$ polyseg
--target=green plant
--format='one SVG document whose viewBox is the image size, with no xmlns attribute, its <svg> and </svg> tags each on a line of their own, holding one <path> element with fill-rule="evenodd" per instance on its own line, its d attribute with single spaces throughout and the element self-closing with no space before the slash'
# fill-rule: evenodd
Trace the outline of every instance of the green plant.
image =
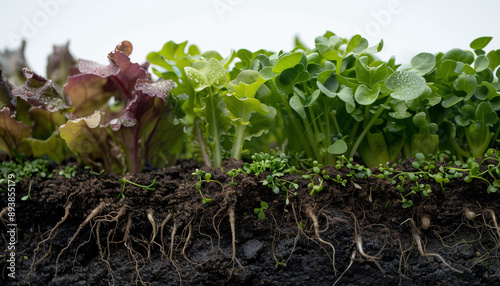
<svg viewBox="0 0 500 286">
<path fill-rule="evenodd" d="M 22 197 L 21 200 L 25 201 L 31 199 L 31 185 L 32 187 L 31 180 L 29 186 L 28 190 L 28 194 Z"/>
<path fill-rule="evenodd" d="M 125 197 L 124 193 L 125 191 L 126 184 L 129 184 L 143 189 L 149 191 L 154 191 L 155 189 L 154 187 L 156 183 L 156 179 L 154 179 L 152 183 L 148 185 L 142 185 L 132 182 L 125 178 L 120 178 L 118 181 L 123 185 L 121 193 L 118 196 L 117 194 L 117 199 L 124 199 Z"/>
<path fill-rule="evenodd" d="M 202 204 L 205 204 L 212 201 L 212 199 L 208 198 L 206 198 L 203 194 L 201 190 L 203 181 L 204 182 L 212 182 L 217 183 L 222 186 L 220 182 L 215 180 L 211 180 L 212 176 L 213 175 L 202 170 L 196 169 L 196 171 L 192 173 L 193 176 L 197 176 L 198 177 L 198 181 L 195 185 L 196 189 L 198 190 L 202 198 Z"/>
<path fill-rule="evenodd" d="M 61 170 L 57 173 L 60 175 L 65 177 L 69 179 L 70 178 L 74 177 L 76 174 L 76 170 L 77 166 L 66 166 L 64 170 Z"/>
<path fill-rule="evenodd" d="M 252 155 L 253 163 L 245 163 L 243 169 L 249 174 L 253 173 L 257 175 L 267 171 L 271 173 L 266 176 L 265 180 L 261 181 L 264 186 L 268 186 L 275 194 L 279 194 L 282 191 L 286 192 L 286 204 L 289 205 L 289 195 L 291 194 L 296 195 L 296 192 L 292 192 L 291 189 L 297 189 L 298 185 L 297 183 L 298 179 L 291 181 L 281 178 L 286 174 L 293 174 L 297 172 L 296 167 L 289 165 L 289 157 L 283 153 L 276 157 L 270 154 L 264 153 L 259 153 Z"/>
<path fill-rule="evenodd" d="M 91 166 L 85 166 L 85 169 L 89 170 L 89 173 L 93 175 L 99 176 L 103 174 L 106 171 L 104 170 L 99 171 L 101 172 L 96 172 L 93 170 Z"/>
<path fill-rule="evenodd" d="M 238 184 L 233 181 L 238 174 L 246 172 L 242 169 L 240 168 L 238 169 L 233 169 L 227 172 L 227 175 L 231 177 L 231 182 L 227 185 L 230 186 L 236 185 Z"/>
<path fill-rule="evenodd" d="M 268 205 L 266 202 L 263 201 L 260 203 L 261 207 L 259 208 L 255 208 L 254 211 L 258 216 L 259 219 L 261 220 L 265 220 L 265 215 L 264 211 L 268 209 L 269 206 Z"/>
</svg>

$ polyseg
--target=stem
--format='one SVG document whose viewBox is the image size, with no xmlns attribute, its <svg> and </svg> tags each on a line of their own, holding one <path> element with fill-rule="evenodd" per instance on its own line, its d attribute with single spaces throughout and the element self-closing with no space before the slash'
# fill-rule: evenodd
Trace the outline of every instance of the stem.
<svg viewBox="0 0 500 286">
<path fill-rule="evenodd" d="M 366 126 L 364 126 L 364 128 L 362 132 L 353 146 L 349 158 L 353 158 L 354 155 L 365 136 L 368 132 L 371 127 L 382 113 L 384 109 L 381 105 L 378 109 L 372 118 Z M 389 96 L 388 101 L 390 98 Z"/>
<path fill-rule="evenodd" d="M 236 127 L 237 131 L 236 137 L 233 143 L 233 148 L 232 153 L 233 153 L 232 157 L 238 160 L 240 160 L 240 152 L 242 148 L 243 142 L 243 137 L 245 129 L 245 126 L 243 125 L 239 125 Z M 245 121 L 247 120 L 245 119 L 244 119 Z"/>
<path fill-rule="evenodd" d="M 214 156 L 213 160 L 215 168 L 216 167 L 220 167 L 222 163 L 221 149 L 220 144 L 219 136 L 215 111 L 214 95 L 213 94 L 212 88 L 210 86 L 209 91 L 210 100 L 212 111 L 212 120 L 213 124 L 212 124 L 214 139 Z"/>
</svg>

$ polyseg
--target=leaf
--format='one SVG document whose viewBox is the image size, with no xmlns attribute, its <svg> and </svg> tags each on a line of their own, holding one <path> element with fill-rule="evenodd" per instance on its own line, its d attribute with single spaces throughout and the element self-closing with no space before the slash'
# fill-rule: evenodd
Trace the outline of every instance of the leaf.
<svg viewBox="0 0 500 286">
<path fill-rule="evenodd" d="M 475 50 L 482 50 L 492 39 L 492 37 L 479 37 L 471 42 L 470 47 Z"/>
<path fill-rule="evenodd" d="M 412 66 L 411 71 L 413 71 L 423 76 L 431 72 L 434 68 L 436 64 L 436 59 L 433 54 L 427 53 L 421 53 L 412 58 L 411 63 Z"/>
<path fill-rule="evenodd" d="M 485 55 L 481 55 L 477 57 L 475 61 L 475 67 L 477 72 L 480 72 L 488 68 L 489 66 L 489 61 L 488 57 L 484 56 Z"/>
<path fill-rule="evenodd" d="M 494 71 L 500 64 L 500 49 L 498 50 L 493 50 L 489 52 L 488 51 L 487 57 L 489 60 L 489 66 L 492 71 Z"/>
<path fill-rule="evenodd" d="M 184 70 L 189 81 L 194 90 L 199 91 L 212 86 L 218 89 L 222 88 L 226 85 L 227 79 L 226 71 L 220 61 L 214 58 L 210 58 L 208 61 L 204 60 L 199 60 L 192 63 L 192 67 L 185 67 Z"/>
<path fill-rule="evenodd" d="M 356 49 L 361 42 L 362 38 L 361 35 L 357 34 L 350 38 L 349 40 L 346 48 L 345 55 L 347 55 Z"/>
<path fill-rule="evenodd" d="M 126 167 L 123 156 L 118 147 L 111 143 L 108 131 L 101 126 L 102 113 L 96 110 L 92 115 L 74 120 L 70 120 L 63 125 L 59 127 L 60 136 L 65 140 L 66 144 L 71 151 L 79 156 L 85 165 L 89 165 L 94 169 L 122 173 Z"/>
<path fill-rule="evenodd" d="M 281 57 L 272 69 L 272 73 L 279 74 L 285 70 L 289 68 L 291 68 L 295 66 L 301 62 L 303 56 L 303 52 L 298 52 L 290 54 Z"/>
<path fill-rule="evenodd" d="M 432 92 L 429 86 L 427 86 L 425 79 L 421 76 L 413 72 L 405 71 L 396 71 L 387 78 L 385 84 L 388 89 L 392 91 L 391 96 L 396 99 L 403 100 L 412 100 L 424 95 L 430 94 Z"/>
<path fill-rule="evenodd" d="M 463 49 L 454 48 L 456 49 L 452 49 L 443 55 L 442 60 L 451 60 L 468 64 L 472 64 L 474 61 L 474 54 L 468 51 L 462 50 Z"/>
<path fill-rule="evenodd" d="M 265 214 L 261 209 L 258 213 L 258 218 L 261 220 L 265 220 Z"/>
<path fill-rule="evenodd" d="M 65 141 L 61 137 L 58 130 L 55 130 L 48 139 L 43 140 L 32 138 L 25 138 L 24 140 L 30 147 L 32 151 L 33 157 L 40 158 L 46 155 L 52 160 L 59 163 L 66 159 L 70 156 L 70 151 L 67 146 Z"/>
<path fill-rule="evenodd" d="M 436 154 L 439 146 L 439 137 L 436 133 L 438 129 L 437 125 L 434 123 L 429 123 L 427 120 L 427 116 L 425 112 L 419 112 L 414 116 L 412 120 L 414 125 L 419 129 L 419 132 L 414 134 L 411 140 L 411 156 L 415 156 L 417 153 L 421 153 L 426 156 Z"/>
<path fill-rule="evenodd" d="M 454 88 L 459 91 L 464 91 L 466 94 L 466 98 L 464 99 L 468 100 L 474 93 L 477 87 L 477 80 L 475 76 L 468 74 L 461 74 L 455 81 L 453 85 Z"/>
<path fill-rule="evenodd" d="M 24 75 L 27 79 L 24 85 L 13 88 L 12 93 L 15 96 L 21 98 L 32 105 L 33 107 L 51 111 L 61 110 L 65 110 L 70 108 L 62 91 L 54 82 L 43 77 L 30 70 L 24 68 L 23 71 Z"/>
<path fill-rule="evenodd" d="M 336 141 L 331 145 L 327 148 L 328 153 L 338 155 L 343 154 L 348 151 L 348 147 L 345 141 L 341 139 Z"/>
<path fill-rule="evenodd" d="M 259 89 L 266 80 L 261 77 L 259 71 L 249 70 L 245 70 L 240 72 L 236 78 L 229 83 L 228 88 L 229 90 L 233 90 L 240 98 L 253 98 L 256 94 Z"/>
<path fill-rule="evenodd" d="M 361 105 L 370 105 L 377 100 L 378 97 L 380 92 L 380 86 L 381 85 L 377 84 L 373 87 L 373 89 L 368 88 L 366 85 L 362 84 L 357 89 L 354 95 L 354 97 L 357 103 Z"/>
<path fill-rule="evenodd" d="M 10 158 L 14 158 L 15 152 L 24 153 L 27 155 L 30 155 L 30 151 L 29 147 L 23 142 L 23 138 L 31 138 L 31 128 L 23 122 L 16 120 L 14 115 L 11 115 L 11 110 L 7 107 L 5 107 L 0 110 L 0 150 L 6 153 Z"/>
<path fill-rule="evenodd" d="M 298 113 L 301 118 L 305 119 L 306 117 L 306 115 L 303 104 L 300 98 L 296 92 L 290 99 L 290 107 Z"/>
<path fill-rule="evenodd" d="M 359 58 L 355 68 L 356 74 L 356 78 L 360 84 L 361 83 L 366 84 L 370 89 L 377 83 L 383 81 L 387 78 L 388 72 L 387 67 L 385 63 L 381 63 L 376 66 L 370 66 L 368 63 L 368 56 L 364 56 Z"/>
</svg>

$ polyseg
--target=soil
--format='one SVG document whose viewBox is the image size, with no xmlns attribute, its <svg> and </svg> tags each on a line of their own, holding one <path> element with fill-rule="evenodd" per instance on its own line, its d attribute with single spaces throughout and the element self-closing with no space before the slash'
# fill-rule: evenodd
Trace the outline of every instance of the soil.
<svg viewBox="0 0 500 286">
<path fill-rule="evenodd" d="M 253 175 L 239 174 L 232 185 L 226 171 L 243 166 L 240 161 L 225 161 L 224 170 L 202 167 L 218 182 L 204 182 L 201 189 L 204 195 L 213 200 L 205 205 L 195 185 L 198 179 L 191 174 L 199 165 L 193 161 L 183 161 L 176 166 L 159 169 L 150 168 L 147 172 L 128 176 L 129 181 L 147 185 L 156 179 L 156 191 L 147 191 L 129 184 L 125 186 L 124 199 L 116 199 L 123 187 L 117 174 L 91 175 L 88 170 L 80 169 L 75 177 L 70 179 L 58 176 L 52 179 L 33 178 L 24 180 L 16 185 L 16 216 L 17 230 L 15 279 L 9 277 L 7 244 L 9 240 L 7 214 L 2 212 L 0 248 L 1 285 L 333 285 L 457 285 L 500 285 L 500 229 L 493 223 L 492 210 L 497 221 L 499 214 L 499 193 L 486 194 L 487 183 L 474 181 L 468 185 L 461 180 L 452 180 L 442 193 L 438 184 L 431 184 L 433 192 L 428 196 L 414 195 L 412 207 L 402 208 L 400 192 L 387 181 L 379 179 L 349 179 L 345 186 L 330 180 L 323 182 L 323 190 L 311 197 L 308 181 L 296 175 L 284 178 L 291 181 L 298 179 L 299 187 L 286 205 L 285 193 L 275 194 L 261 183 L 267 174 Z M 261 200 L 268 203 L 264 221 L 259 219 L 253 209 L 260 207 Z M 7 192 L 0 192 L 1 211 L 8 204 Z M 475 212 L 475 218 L 469 221 L 463 216 L 466 207 Z M 333 176 L 346 174 L 331 167 L 324 167 Z M 31 184 L 31 200 L 21 200 Z M 423 216 L 430 218 L 430 226 L 422 228 Z M 234 243 L 230 216 L 234 212 Z M 410 168 L 408 161 L 401 169 Z M 355 243 L 362 242 L 361 250 Z"/>
</svg>

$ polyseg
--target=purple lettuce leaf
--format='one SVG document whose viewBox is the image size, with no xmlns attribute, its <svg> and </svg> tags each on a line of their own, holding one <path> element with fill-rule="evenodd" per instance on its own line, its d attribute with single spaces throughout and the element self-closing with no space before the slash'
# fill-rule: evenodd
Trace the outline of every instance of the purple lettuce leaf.
<svg viewBox="0 0 500 286">
<path fill-rule="evenodd" d="M 70 76 L 64 90 L 65 94 L 70 98 L 74 109 L 72 114 L 80 119 L 71 120 L 59 128 L 61 136 L 66 142 L 69 148 L 86 163 L 98 168 L 115 171 L 136 173 L 142 171 L 148 156 L 149 144 L 162 114 L 169 111 L 164 107 L 168 91 L 175 87 L 174 82 L 163 80 L 156 82 L 151 82 L 150 75 L 147 71 L 147 64 L 142 66 L 136 63 L 131 63 L 129 56 L 132 51 L 132 46 L 130 42 L 124 41 L 112 52 L 108 55 L 109 65 L 104 65 L 84 60 L 79 61 L 79 74 Z M 99 113 L 99 123 L 94 126 L 97 117 Z M 164 150 L 169 147 L 163 146 Z"/>
<path fill-rule="evenodd" d="M 61 88 L 52 81 L 28 69 L 24 68 L 22 70 L 26 79 L 26 81 L 24 85 L 13 88 L 12 92 L 15 97 L 18 97 L 29 103 L 32 107 L 50 111 L 52 112 L 60 110 L 62 111 L 71 108 L 67 103 L 67 99 L 63 94 Z"/>
</svg>

